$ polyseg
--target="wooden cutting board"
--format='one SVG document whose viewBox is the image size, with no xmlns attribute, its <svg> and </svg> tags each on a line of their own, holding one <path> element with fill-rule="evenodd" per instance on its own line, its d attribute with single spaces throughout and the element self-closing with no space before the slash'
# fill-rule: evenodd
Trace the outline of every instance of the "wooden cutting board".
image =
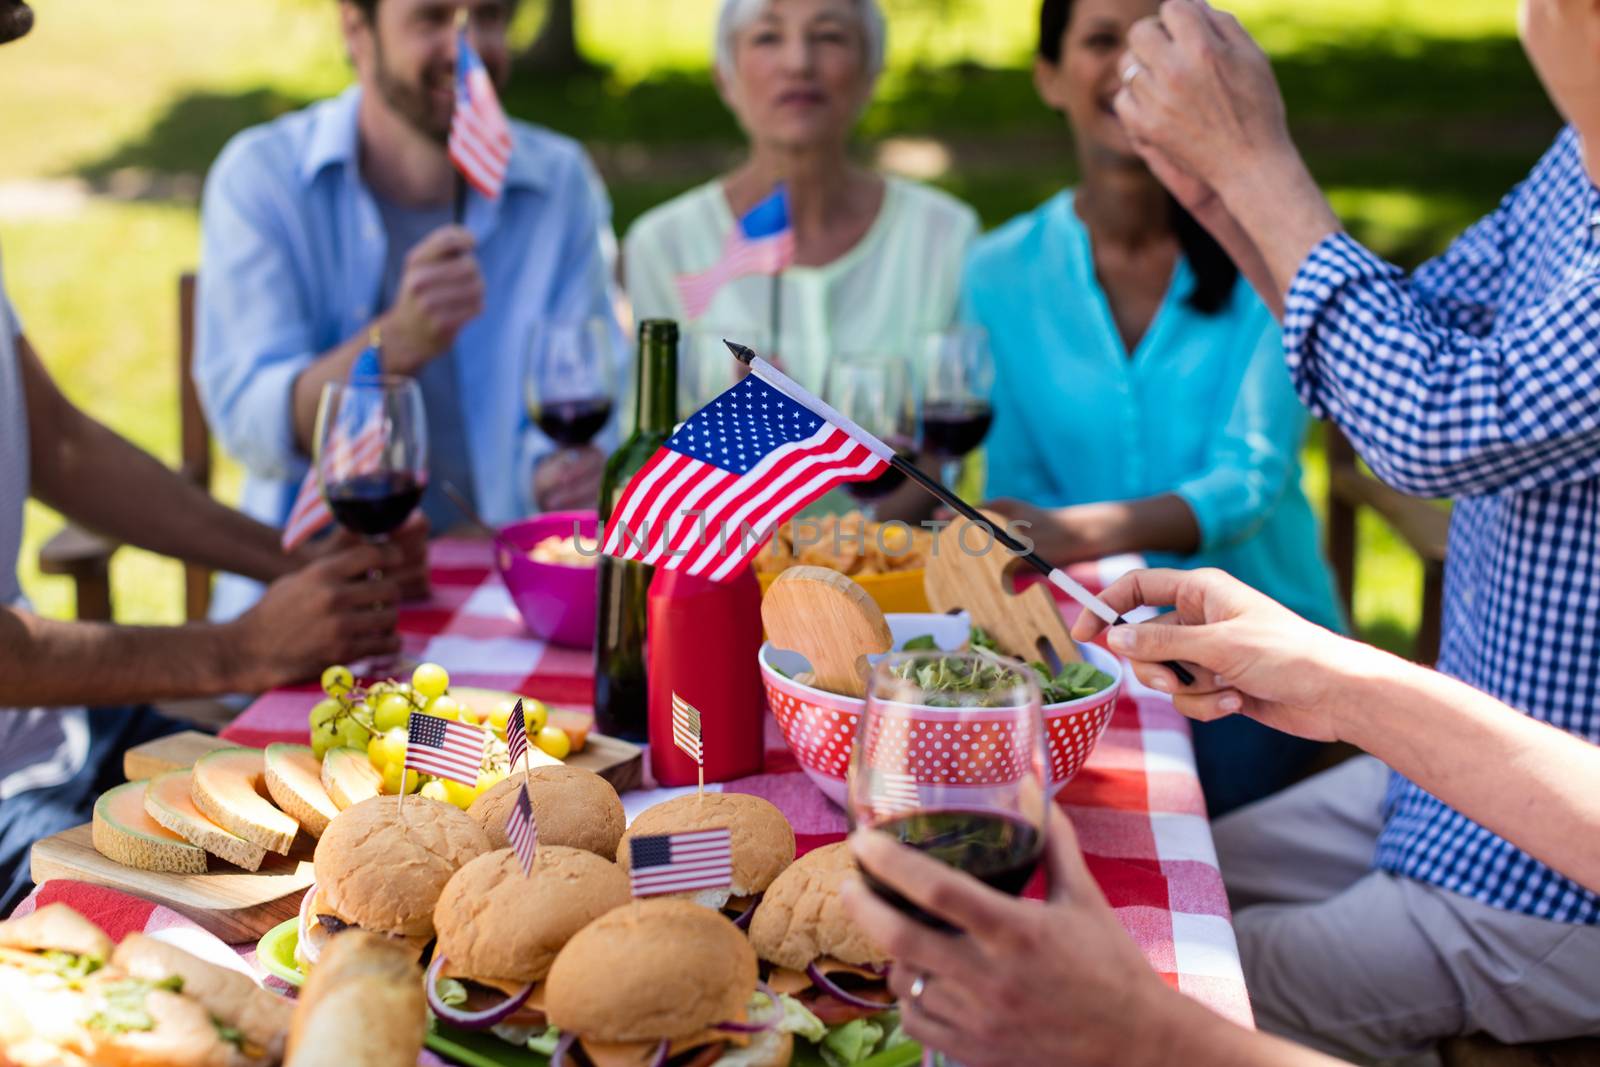
<svg viewBox="0 0 1600 1067">
<path fill-rule="evenodd" d="M 259 872 L 244 871 L 214 857 L 208 857 L 209 870 L 203 874 L 178 874 L 145 871 L 118 864 L 93 849 L 91 826 L 84 824 L 35 842 L 30 852 L 31 876 L 36 884 L 53 879 L 67 879 L 107 886 L 168 906 L 231 944 L 254 940 L 279 923 L 296 916 L 304 889 L 315 880 L 311 859 L 316 841 L 302 832 L 288 856 L 269 855 Z M 130 781 L 150 778 L 167 771 L 188 767 L 207 752 L 236 745 L 197 731 L 185 731 L 136 746 L 124 755 L 124 771 Z M 642 748 L 614 737 L 590 733 L 584 750 L 565 762 L 604 776 L 620 793 L 641 786 L 643 779 Z"/>
<path fill-rule="evenodd" d="M 152 778 L 167 771 L 188 767 L 206 753 L 221 748 L 238 747 L 216 737 L 196 731 L 183 731 L 130 748 L 124 755 L 124 775 L 130 781 Z M 585 749 L 562 762 L 596 773 L 610 782 L 619 793 L 640 787 L 643 780 L 643 749 L 627 741 L 590 732 Z"/>
<path fill-rule="evenodd" d="M 209 856 L 210 871 L 185 875 L 145 871 L 124 866 L 104 857 L 94 849 L 88 823 L 34 842 L 30 854 L 31 876 L 36 884 L 53 879 L 68 879 L 101 885 L 148 899 L 179 912 L 228 943 L 253 941 L 277 924 L 296 916 L 304 890 L 315 880 L 311 859 L 315 841 L 302 832 L 288 856 L 270 855 L 259 871 L 248 872 Z"/>
</svg>

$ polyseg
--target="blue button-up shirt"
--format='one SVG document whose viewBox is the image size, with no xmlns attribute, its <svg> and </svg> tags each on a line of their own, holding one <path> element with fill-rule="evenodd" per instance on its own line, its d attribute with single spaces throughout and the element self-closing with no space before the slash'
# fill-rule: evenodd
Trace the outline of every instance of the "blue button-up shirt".
<svg viewBox="0 0 1600 1067">
<path fill-rule="evenodd" d="M 283 524 L 310 461 L 295 440 L 291 410 L 293 381 L 313 360 L 361 331 L 378 313 L 387 245 L 380 211 L 360 173 L 357 123 L 360 89 L 352 90 L 238 135 L 226 146 L 207 178 L 202 209 L 202 242 L 195 377 L 209 422 L 225 450 L 246 468 L 241 509 L 270 525 Z M 554 445 L 531 423 L 524 400 L 523 370 L 531 329 L 538 320 L 578 322 L 592 316 L 612 317 L 604 241 L 609 240 L 610 205 L 590 162 L 575 141 L 518 121 L 505 190 L 496 201 L 470 194 L 464 224 L 473 232 L 486 285 L 485 311 L 460 331 L 453 350 L 479 509 L 490 522 L 506 522 L 531 513 L 532 468 Z M 231 577 L 219 583 L 217 615 L 230 617 L 251 601 L 251 584 Z M 615 424 L 598 439 L 603 448 L 615 443 Z"/>
<path fill-rule="evenodd" d="M 1444 254 L 1408 279 L 1342 234 L 1328 238 L 1314 250 L 1294 281 L 1286 306 L 1285 341 L 1292 375 L 1302 398 L 1318 414 L 1336 420 L 1380 478 L 1410 494 L 1457 497 L 1449 537 L 1440 669 L 1562 729 L 1600 743 L 1600 194 L 1585 171 L 1576 134 L 1569 128 L 1523 183 Z M 1431 883 L 1497 907 L 1561 921 L 1592 924 L 1600 920 L 1600 899 L 1396 775 L 1375 861 L 1379 868 Z M 1507 752 L 1483 752 L 1484 761 L 1505 760 Z"/>
</svg>

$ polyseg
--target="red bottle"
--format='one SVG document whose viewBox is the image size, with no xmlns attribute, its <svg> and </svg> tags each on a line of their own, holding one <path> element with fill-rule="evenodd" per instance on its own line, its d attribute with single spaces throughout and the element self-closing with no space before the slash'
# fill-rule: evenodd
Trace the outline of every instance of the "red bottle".
<svg viewBox="0 0 1600 1067">
<path fill-rule="evenodd" d="M 649 593 L 647 634 L 648 724 L 652 775 L 664 787 L 697 783 L 696 763 L 673 744 L 672 701 L 674 692 L 700 713 L 705 782 L 718 782 L 759 773 L 763 767 L 765 698 L 757 660 L 763 632 L 760 614 L 761 589 L 752 568 L 746 567 L 729 581 L 717 582 L 671 570 L 657 569 Z"/>
</svg>

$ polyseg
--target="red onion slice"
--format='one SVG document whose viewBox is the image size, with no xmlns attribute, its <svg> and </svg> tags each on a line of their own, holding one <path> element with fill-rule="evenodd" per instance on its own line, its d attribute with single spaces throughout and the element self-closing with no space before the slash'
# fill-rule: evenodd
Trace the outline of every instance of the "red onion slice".
<svg viewBox="0 0 1600 1067">
<path fill-rule="evenodd" d="M 824 975 L 814 962 L 808 964 L 806 973 L 817 987 L 829 995 L 854 1007 L 884 1011 L 890 1010 L 894 1004 L 864 998 L 856 995 L 845 989 Z"/>
<path fill-rule="evenodd" d="M 666 1067 L 669 1058 L 670 1046 L 670 1041 L 664 1038 L 659 1044 L 655 1058 L 652 1062 L 651 1067 Z"/>
<path fill-rule="evenodd" d="M 565 1033 L 560 1038 L 552 1053 L 550 1061 L 550 1067 L 570 1067 L 567 1057 L 569 1052 L 577 1037 L 576 1033 Z"/>
<path fill-rule="evenodd" d="M 759 896 L 739 916 L 733 920 L 734 924 L 739 928 L 747 931 L 759 901 Z"/>
<path fill-rule="evenodd" d="M 770 1031 L 782 1021 L 784 1011 L 776 993 L 765 982 L 757 982 L 756 990 L 769 999 L 771 1007 L 764 1018 L 757 1020 L 737 1021 L 718 1023 L 714 1028 L 720 1031 L 732 1033 L 760 1033 Z"/>
<path fill-rule="evenodd" d="M 307 889 L 303 898 L 299 913 L 297 933 L 299 951 L 308 963 L 314 965 L 320 956 L 320 948 L 310 939 L 311 915 L 317 890 L 316 882 L 313 882 Z"/>
<path fill-rule="evenodd" d="M 518 992 L 491 1007 L 477 1011 L 466 1011 L 444 1003 L 438 993 L 437 985 L 448 957 L 436 955 L 428 968 L 425 979 L 427 998 L 430 1007 L 438 1017 L 459 1028 L 471 1030 L 486 1029 L 497 1024 L 515 1013 L 531 994 L 536 983 L 529 983 Z"/>
</svg>

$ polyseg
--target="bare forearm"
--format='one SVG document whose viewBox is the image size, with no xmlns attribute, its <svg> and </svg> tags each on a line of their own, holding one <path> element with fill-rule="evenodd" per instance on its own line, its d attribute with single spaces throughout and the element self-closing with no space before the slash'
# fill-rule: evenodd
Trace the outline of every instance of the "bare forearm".
<svg viewBox="0 0 1600 1067">
<path fill-rule="evenodd" d="M 1199 548 L 1201 532 L 1193 511 L 1179 496 L 1170 493 L 1141 499 L 1077 505 L 1062 509 L 1059 514 L 1071 532 L 1073 560 L 1090 559 L 1130 552 L 1163 552 L 1181 555 L 1193 554 Z"/>
<path fill-rule="evenodd" d="M 1349 697 L 1339 712 L 1346 727 L 1340 734 L 1467 816 L 1592 890 L 1600 890 L 1600 855 L 1586 845 L 1600 827 L 1600 795 L 1588 785 L 1600 779 L 1600 747 L 1515 711 L 1494 698 L 1452 678 L 1383 654 L 1361 661 L 1368 667 L 1346 687 Z"/>
<path fill-rule="evenodd" d="M 0 608 L 0 669 L 5 703 L 16 707 L 138 703 L 151 700 L 216 695 L 248 687 L 231 634 L 233 627 L 203 624 L 178 627 L 133 627 L 50 620 L 18 610 Z"/>
<path fill-rule="evenodd" d="M 1171 1035 L 1160 1055 L 1149 1060 L 1151 1064 L 1182 1062 L 1188 1067 L 1336 1067 L 1341 1061 L 1269 1034 L 1244 1028 L 1216 1014 L 1210 1009 L 1180 994 L 1173 994 L 1167 1026 L 1153 1028 Z"/>
<path fill-rule="evenodd" d="M 1220 202 L 1216 201 L 1212 209 L 1198 212 L 1196 217 L 1235 263 L 1241 274 L 1279 321 L 1283 319 L 1286 289 L 1280 289 L 1265 258 L 1257 244 Z"/>
<path fill-rule="evenodd" d="M 1245 241 L 1256 251 L 1253 258 L 1247 253 L 1239 265 L 1280 318 L 1290 287 L 1309 254 L 1325 238 L 1343 228 L 1310 173 L 1290 145 L 1281 154 L 1255 165 L 1236 168 L 1228 182 L 1217 189 L 1240 234 L 1230 239 L 1242 248 Z M 1230 254 L 1241 254 L 1229 247 Z"/>
</svg>

